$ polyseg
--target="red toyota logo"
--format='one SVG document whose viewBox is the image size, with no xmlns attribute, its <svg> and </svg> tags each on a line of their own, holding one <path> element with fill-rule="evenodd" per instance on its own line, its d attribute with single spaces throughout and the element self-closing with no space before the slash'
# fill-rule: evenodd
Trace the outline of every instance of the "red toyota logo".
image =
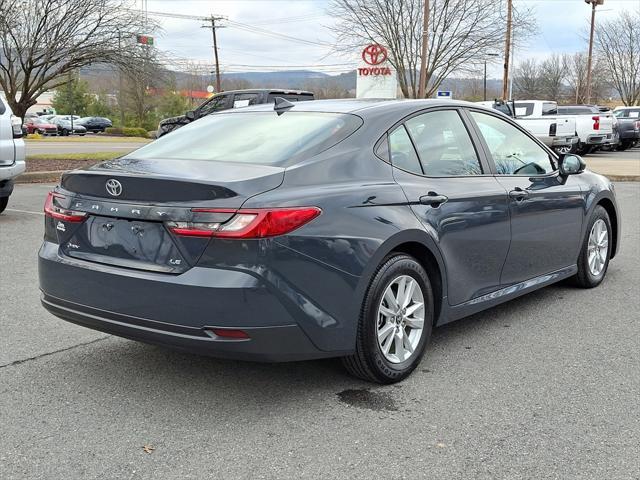
<svg viewBox="0 0 640 480">
<path fill-rule="evenodd" d="M 366 46 L 362 53 L 362 57 L 365 62 L 370 65 L 378 65 L 384 62 L 387 58 L 387 52 L 386 48 L 381 45 L 377 44 L 373 44 Z"/>
</svg>

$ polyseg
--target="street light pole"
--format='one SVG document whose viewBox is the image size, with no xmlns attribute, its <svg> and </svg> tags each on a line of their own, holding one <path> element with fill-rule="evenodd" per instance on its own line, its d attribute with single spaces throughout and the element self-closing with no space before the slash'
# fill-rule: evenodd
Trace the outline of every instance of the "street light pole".
<svg viewBox="0 0 640 480">
<path fill-rule="evenodd" d="M 588 60 L 587 67 L 586 104 L 591 104 L 592 88 L 592 63 L 593 43 L 595 26 L 595 22 L 596 6 L 604 4 L 604 0 L 585 0 L 585 3 L 590 4 L 592 8 L 591 17 L 590 36 L 589 41 Z"/>
</svg>

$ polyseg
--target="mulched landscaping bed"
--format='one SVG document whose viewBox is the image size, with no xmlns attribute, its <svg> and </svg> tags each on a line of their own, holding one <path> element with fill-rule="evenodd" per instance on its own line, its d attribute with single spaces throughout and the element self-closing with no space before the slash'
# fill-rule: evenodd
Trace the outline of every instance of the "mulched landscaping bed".
<svg viewBox="0 0 640 480">
<path fill-rule="evenodd" d="M 100 160 L 81 160 L 59 159 L 31 159 L 27 158 L 26 163 L 26 172 L 57 171 L 64 170 L 68 170 L 85 167 L 100 163 Z"/>
</svg>

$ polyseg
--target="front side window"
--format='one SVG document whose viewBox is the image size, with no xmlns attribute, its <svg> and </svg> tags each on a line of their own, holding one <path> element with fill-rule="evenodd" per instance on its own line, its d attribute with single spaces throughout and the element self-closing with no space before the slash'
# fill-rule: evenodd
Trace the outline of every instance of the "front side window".
<svg viewBox="0 0 640 480">
<path fill-rule="evenodd" d="M 205 116 L 218 111 L 225 109 L 226 105 L 227 96 L 223 95 L 215 97 L 201 106 L 198 111 L 199 116 Z"/>
<path fill-rule="evenodd" d="M 470 137 L 458 112 L 453 110 L 444 110 L 422 114 L 408 120 L 405 125 L 416 147 L 425 175 L 430 176 L 457 176 L 480 175 L 482 171 L 479 159 Z"/>
<path fill-rule="evenodd" d="M 391 157 L 391 161 L 392 165 L 407 171 L 418 174 L 422 174 L 423 172 L 417 155 L 410 138 L 404 126 L 400 126 L 389 134 L 389 150 Z"/>
<path fill-rule="evenodd" d="M 543 175 L 555 171 L 555 166 L 547 152 L 534 141 L 518 129 L 502 119 L 479 112 L 470 112 L 487 144 L 499 175 Z"/>
</svg>

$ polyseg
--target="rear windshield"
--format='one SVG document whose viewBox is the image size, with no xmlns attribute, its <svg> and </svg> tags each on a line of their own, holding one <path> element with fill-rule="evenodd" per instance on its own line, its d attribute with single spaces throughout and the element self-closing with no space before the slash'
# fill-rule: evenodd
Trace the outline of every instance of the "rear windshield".
<svg viewBox="0 0 640 480">
<path fill-rule="evenodd" d="M 274 112 L 237 112 L 231 113 L 219 113 L 201 119 L 160 138 L 148 145 L 129 154 L 124 158 L 139 159 L 175 159 L 232 162 L 279 166 L 288 166 L 302 157 L 312 156 L 340 142 L 359 128 L 363 123 L 361 119 L 355 115 L 317 112 L 285 112 L 279 116 Z"/>
</svg>

